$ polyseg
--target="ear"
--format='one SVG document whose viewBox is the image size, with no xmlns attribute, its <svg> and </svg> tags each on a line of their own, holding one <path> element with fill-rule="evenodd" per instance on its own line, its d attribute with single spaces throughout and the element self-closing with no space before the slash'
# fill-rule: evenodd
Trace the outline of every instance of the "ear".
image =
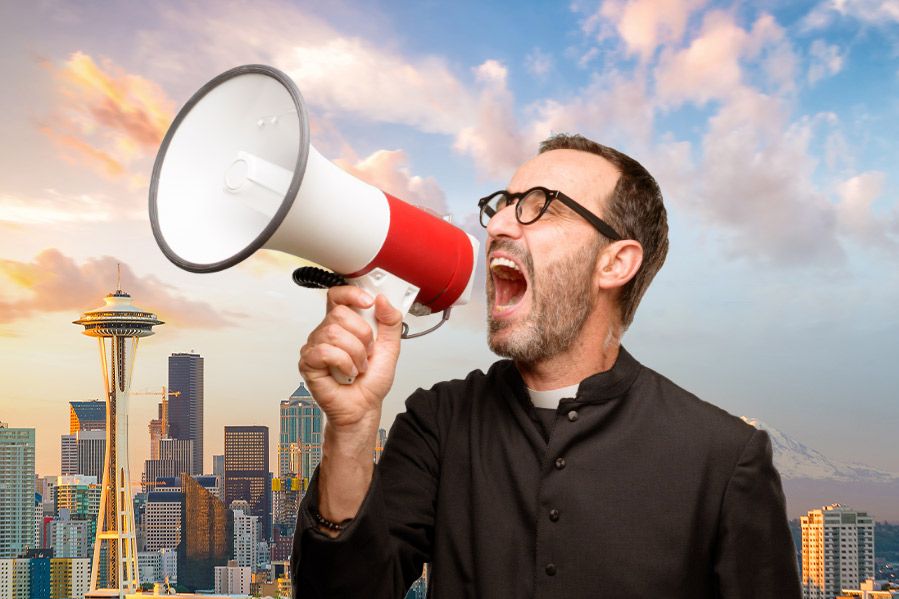
<svg viewBox="0 0 899 599">
<path fill-rule="evenodd" d="M 612 290 L 620 288 L 629 282 L 636 274 L 642 264 L 643 256 L 643 247 L 637 240 L 622 240 L 611 243 L 602 250 L 597 261 L 595 275 L 598 285 L 601 289 Z"/>
</svg>

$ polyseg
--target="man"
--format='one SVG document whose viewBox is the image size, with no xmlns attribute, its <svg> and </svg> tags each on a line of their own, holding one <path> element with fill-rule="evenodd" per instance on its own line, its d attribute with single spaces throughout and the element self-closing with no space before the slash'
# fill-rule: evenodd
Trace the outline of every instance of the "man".
<svg viewBox="0 0 899 599">
<path fill-rule="evenodd" d="M 634 159 L 579 136 L 560 135 L 543 142 L 541 153 L 518 169 L 506 189 L 481 200 L 481 219 L 487 230 L 489 345 L 494 352 L 511 359 L 412 395 L 396 420 L 377 468 L 370 459 L 384 399 L 392 383 L 399 350 L 401 316 L 381 296 L 374 300 L 357 288 L 331 288 L 326 317 L 301 350 L 300 370 L 328 418 L 322 460 L 300 509 L 292 563 L 296 597 L 398 598 L 421 573 L 423 562 L 432 563 L 429 591 L 436 598 L 586 598 L 601 597 L 744 598 L 799 598 L 800 588 L 779 478 L 773 467 L 768 435 L 686 392 L 638 362 L 619 344 L 649 283 L 664 261 L 668 246 L 666 214 L 656 182 Z M 354 310 L 374 304 L 379 325 L 377 342 Z M 357 377 L 353 385 L 341 386 L 328 374 L 330 366 Z"/>
</svg>

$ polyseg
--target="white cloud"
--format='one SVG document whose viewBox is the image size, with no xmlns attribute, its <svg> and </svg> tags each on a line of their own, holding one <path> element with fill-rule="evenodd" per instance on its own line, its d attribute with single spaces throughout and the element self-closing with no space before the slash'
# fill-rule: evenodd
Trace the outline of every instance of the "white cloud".
<svg viewBox="0 0 899 599">
<path fill-rule="evenodd" d="M 867 171 L 852 177 L 840 183 L 837 188 L 840 199 L 837 211 L 840 226 L 845 233 L 861 241 L 866 245 L 873 245 L 890 249 L 896 249 L 898 240 L 890 235 L 897 233 L 895 227 L 899 220 L 895 213 L 886 218 L 877 216 L 872 208 L 873 203 L 882 195 L 885 179 L 885 173 L 878 171 Z"/>
<path fill-rule="evenodd" d="M 525 66 L 530 73 L 539 79 L 543 78 L 553 69 L 553 60 L 551 56 L 543 51 L 539 47 L 534 49 L 525 57 Z"/>
<path fill-rule="evenodd" d="M 659 46 L 668 43 L 679 43 L 684 34 L 690 15 L 704 4 L 705 0 L 634 0 L 627 2 L 620 0 L 607 0 L 598 7 L 596 12 L 585 20 L 583 27 L 586 32 L 598 31 L 600 40 L 608 34 L 608 29 L 602 26 L 607 22 L 613 23 L 619 35 L 625 44 L 629 55 L 638 55 L 643 62 L 649 61 Z"/>
<path fill-rule="evenodd" d="M 362 160 L 357 161 L 338 159 L 334 162 L 351 174 L 408 203 L 424 207 L 440 215 L 447 214 L 447 208 L 445 194 L 434 178 L 412 175 L 408 166 L 408 157 L 403 150 L 378 150 Z"/>
<path fill-rule="evenodd" d="M 475 115 L 474 123 L 462 129 L 456 137 L 454 147 L 456 151 L 471 156 L 479 172 L 493 178 L 502 179 L 508 178 L 516 167 L 534 153 L 534 144 L 529 142 L 521 133 L 515 114 L 515 99 L 506 84 L 507 70 L 503 64 L 495 60 L 488 60 L 472 70 L 482 86 Z"/>
<path fill-rule="evenodd" d="M 811 44 L 809 52 L 810 60 L 809 70 L 807 76 L 809 83 L 814 83 L 828 76 L 832 76 L 838 73 L 842 70 L 845 58 L 837 45 L 830 45 L 822 40 L 818 39 Z"/>
<path fill-rule="evenodd" d="M 116 220 L 146 218 L 146 208 L 144 202 L 139 205 L 114 200 L 105 194 L 99 193 L 64 193 L 54 189 L 45 189 L 41 194 L 24 197 L 7 193 L 0 193 L 0 222 L 24 225 L 48 225 L 72 222 L 106 222 Z"/>
<path fill-rule="evenodd" d="M 803 20 L 803 25 L 805 30 L 818 29 L 828 26 L 835 16 L 849 17 L 871 25 L 882 26 L 899 22 L 899 0 L 826 0 L 816 6 Z"/>
</svg>

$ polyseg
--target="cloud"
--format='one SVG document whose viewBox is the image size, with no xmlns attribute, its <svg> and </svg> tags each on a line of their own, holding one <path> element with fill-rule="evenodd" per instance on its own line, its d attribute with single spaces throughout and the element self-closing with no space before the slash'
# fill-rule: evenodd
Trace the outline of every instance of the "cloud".
<svg viewBox="0 0 899 599">
<path fill-rule="evenodd" d="M 878 26 L 887 26 L 891 23 L 899 22 L 899 2 L 895 0 L 826 0 L 816 6 L 803 20 L 803 26 L 805 30 L 818 29 L 828 26 L 835 16 L 852 18 L 867 24 Z"/>
<path fill-rule="evenodd" d="M 814 41 L 811 45 L 809 50 L 810 62 L 807 78 L 810 83 L 814 83 L 826 77 L 839 73 L 842 69 L 845 56 L 841 54 L 840 49 L 837 45 L 829 45 L 821 39 Z"/>
<path fill-rule="evenodd" d="M 45 249 L 30 262 L 0 259 L 0 275 L 6 278 L 20 294 L 26 295 L 24 299 L 0 299 L 0 323 L 7 323 L 48 312 L 70 312 L 73 317 L 88 309 L 99 306 L 103 297 L 112 290 L 118 261 L 112 257 L 92 258 L 80 265 L 56 249 Z M 122 263 L 122 287 L 135 298 L 139 306 L 157 314 L 161 320 L 182 328 L 216 329 L 234 324 L 206 303 L 190 300 L 179 295 L 169 286 L 152 276 L 137 277 L 127 265 Z"/>
<path fill-rule="evenodd" d="M 552 56 L 544 52 L 538 47 L 532 50 L 525 58 L 525 66 L 528 71 L 538 79 L 544 78 L 553 68 L 553 61 Z"/>
<path fill-rule="evenodd" d="M 587 31 L 596 30 L 599 22 L 610 21 L 615 25 L 617 32 L 626 46 L 628 54 L 638 56 L 643 63 L 648 62 L 654 55 L 659 46 L 669 43 L 678 44 L 683 36 L 691 13 L 704 5 L 705 0 L 634 0 L 627 2 L 620 0 L 606 0 L 599 7 L 596 13 L 587 19 L 584 27 Z M 601 28 L 599 38 L 605 35 Z"/>
<path fill-rule="evenodd" d="M 493 178 L 507 179 L 517 167 L 534 153 L 534 144 L 523 135 L 515 116 L 515 99 L 507 85 L 507 70 L 505 65 L 495 60 L 488 60 L 472 70 L 477 80 L 482 86 L 474 121 L 475 122 L 461 130 L 456 137 L 454 147 L 456 151 L 470 156 L 479 172 Z"/>
<path fill-rule="evenodd" d="M 73 222 L 82 222 L 93 223 L 146 217 L 146 207 L 142 204 L 139 210 L 130 208 L 102 193 L 66 193 L 53 189 L 46 189 L 39 195 L 24 197 L 0 192 L 0 222 L 30 225 L 36 224 L 43 225 Z"/>
<path fill-rule="evenodd" d="M 714 10 L 705 15 L 700 33 L 687 47 L 679 50 L 668 48 L 662 54 L 654 72 L 657 96 L 662 103 L 670 108 L 676 107 L 685 102 L 691 102 L 701 105 L 714 100 L 723 100 L 739 92 L 748 84 L 743 62 L 750 59 L 759 64 L 766 80 L 781 91 L 792 88 L 796 61 L 784 31 L 769 14 L 762 14 L 748 31 L 736 24 L 732 15 L 724 11 Z"/>
<path fill-rule="evenodd" d="M 881 196 L 885 180 L 885 173 L 878 171 L 868 171 L 852 177 L 840 183 L 837 188 L 840 199 L 837 209 L 839 224 L 843 231 L 859 240 L 865 244 L 895 250 L 899 236 L 894 237 L 899 231 L 899 215 L 895 211 L 892 215 L 879 217 L 874 211 L 872 205 Z"/>
<path fill-rule="evenodd" d="M 817 122 L 806 118 L 790 124 L 785 101 L 752 90 L 744 89 L 727 103 L 710 120 L 708 129 L 702 141 L 702 159 L 698 169 L 697 195 L 691 201 L 692 207 L 711 224 L 721 228 L 727 235 L 728 251 L 732 256 L 781 265 L 802 265 L 840 259 L 844 256 L 837 239 L 836 218 L 832 203 L 812 183 L 816 163 L 809 145 Z"/>
<path fill-rule="evenodd" d="M 367 157 L 355 162 L 345 159 L 338 159 L 334 162 L 349 173 L 384 191 L 409 203 L 424 207 L 442 216 L 448 212 L 445 195 L 434 178 L 412 175 L 408 166 L 408 157 L 403 150 L 378 150 Z"/>
<path fill-rule="evenodd" d="M 64 151 L 66 156 L 84 162 L 110 178 L 116 178 L 126 174 L 128 163 L 155 153 L 172 119 L 173 104 L 156 84 L 140 76 L 128 73 L 105 59 L 99 66 L 92 57 L 82 52 L 75 52 L 60 66 L 48 65 L 56 79 L 60 100 L 56 114 L 44 120 L 39 129 Z"/>
</svg>

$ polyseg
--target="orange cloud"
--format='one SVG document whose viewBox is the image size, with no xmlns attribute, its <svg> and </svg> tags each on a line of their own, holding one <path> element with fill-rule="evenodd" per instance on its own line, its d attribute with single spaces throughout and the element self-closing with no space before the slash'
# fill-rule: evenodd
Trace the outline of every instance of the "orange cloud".
<svg viewBox="0 0 899 599">
<path fill-rule="evenodd" d="M 56 78 L 61 99 L 59 113 L 40 127 L 41 131 L 66 151 L 66 155 L 84 161 L 109 177 L 115 178 L 125 174 L 127 165 L 137 159 L 154 155 L 173 117 L 174 105 L 158 85 L 139 76 L 128 73 L 105 59 L 100 66 L 87 54 L 76 52 L 59 67 L 49 66 Z"/>
<path fill-rule="evenodd" d="M 0 275 L 7 279 L 20 291 L 25 292 L 28 298 L 11 301 L 0 300 L 0 323 L 7 323 L 42 313 L 66 311 L 74 317 L 85 310 L 95 308 L 102 304 L 102 299 L 114 287 L 117 259 L 108 256 L 90 259 L 80 265 L 57 249 L 46 249 L 37 255 L 31 263 L 0 259 Z M 139 277 L 125 264 L 121 264 L 122 287 L 135 298 L 138 305 L 157 314 L 162 321 L 184 328 L 215 329 L 233 324 L 207 303 L 187 299 L 174 292 L 172 288 L 152 276 Z"/>
</svg>

